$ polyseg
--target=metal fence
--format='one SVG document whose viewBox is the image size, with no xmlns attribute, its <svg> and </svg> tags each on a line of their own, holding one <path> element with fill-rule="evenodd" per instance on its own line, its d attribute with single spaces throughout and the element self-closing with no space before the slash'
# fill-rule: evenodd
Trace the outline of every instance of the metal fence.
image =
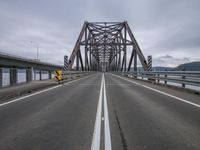
<svg viewBox="0 0 200 150">
<path fill-rule="evenodd" d="M 67 80 L 75 79 L 78 78 L 89 75 L 95 73 L 95 71 L 61 71 L 61 76 L 60 80 L 56 80 L 59 82 L 57 83 L 61 83 Z"/>
<path fill-rule="evenodd" d="M 163 81 L 164 84 L 168 84 L 169 82 L 171 83 L 175 83 L 181 85 L 184 89 L 186 85 L 195 86 L 200 88 L 200 71 L 155 71 L 151 72 L 147 71 L 138 71 L 136 72 L 114 72 L 117 74 L 130 77 L 133 78 L 139 78 L 145 80 L 149 80 L 160 83 L 159 82 Z"/>
</svg>

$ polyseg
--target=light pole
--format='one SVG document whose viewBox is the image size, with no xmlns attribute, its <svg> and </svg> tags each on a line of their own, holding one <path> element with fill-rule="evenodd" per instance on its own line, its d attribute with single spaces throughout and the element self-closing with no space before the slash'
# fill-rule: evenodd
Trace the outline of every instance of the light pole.
<svg viewBox="0 0 200 150">
<path fill-rule="evenodd" d="M 40 44 L 36 43 L 37 52 L 36 59 L 37 60 L 39 60 L 39 45 Z M 34 43 L 36 42 L 30 41 L 30 43 Z"/>
</svg>

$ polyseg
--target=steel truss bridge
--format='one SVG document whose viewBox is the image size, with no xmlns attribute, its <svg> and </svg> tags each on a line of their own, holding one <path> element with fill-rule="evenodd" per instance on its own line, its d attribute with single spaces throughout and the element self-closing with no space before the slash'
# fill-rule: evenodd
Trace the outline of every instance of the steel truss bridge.
<svg viewBox="0 0 200 150">
<path fill-rule="evenodd" d="M 31 60 L 3 54 L 0 54 L 0 150 L 60 150 L 64 149 L 73 150 L 160 150 L 200 150 L 200 72 L 196 71 L 151 71 L 149 68 L 152 57 L 148 57 L 148 65 L 127 22 L 85 22 L 74 48 L 68 64 L 68 57 L 64 56 L 64 62 L 68 65 L 64 66 L 55 65 L 35 60 Z M 52 80 L 36 81 L 31 82 L 36 75 L 40 76 L 39 80 L 43 79 L 42 75 L 43 71 L 51 77 L 53 70 L 56 76 L 56 81 Z M 21 69 L 25 70 L 27 84 L 23 83 L 18 84 L 18 74 Z M 10 82 L 11 87 L 2 87 L 4 80 L 5 82 L 4 73 L 9 74 Z M 136 71 L 137 67 L 137 59 L 138 57 L 145 71 Z M 130 70 L 132 63 L 135 70 Z M 111 72 L 100 72 L 101 70 Z M 74 66 L 78 71 L 74 70 Z"/>
<path fill-rule="evenodd" d="M 129 71 L 133 63 L 134 71 L 138 70 L 137 69 L 137 55 L 139 59 L 142 66 L 145 71 L 147 70 L 147 62 L 135 38 L 131 29 L 126 21 L 122 22 L 84 22 L 84 24 L 75 45 L 69 60 L 69 70 L 72 70 L 74 65 L 76 66 L 76 70 L 88 71 L 92 70 L 93 71 L 99 70 L 104 71 Z M 128 49 L 131 53 L 130 59 L 128 61 L 127 57 Z M 128 68 L 126 67 L 128 63 Z M 130 48 L 128 48 L 131 47 L 131 51 Z M 75 62 L 76 59 L 76 64 Z"/>
</svg>

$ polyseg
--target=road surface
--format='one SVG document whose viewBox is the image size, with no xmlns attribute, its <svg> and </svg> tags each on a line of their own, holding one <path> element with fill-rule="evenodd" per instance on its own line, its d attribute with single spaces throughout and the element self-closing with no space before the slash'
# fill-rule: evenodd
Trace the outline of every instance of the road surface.
<svg viewBox="0 0 200 150">
<path fill-rule="evenodd" d="M 2 104 L 0 104 L 0 150 L 92 150 L 170 150 L 200 150 L 200 106 L 197 99 L 195 102 L 188 99 L 180 98 L 172 95 L 168 95 L 152 89 L 137 83 L 137 81 L 131 82 L 120 77 L 107 73 L 97 73 L 69 83 L 62 85 Z M 200 98 L 196 95 L 196 99 Z"/>
</svg>

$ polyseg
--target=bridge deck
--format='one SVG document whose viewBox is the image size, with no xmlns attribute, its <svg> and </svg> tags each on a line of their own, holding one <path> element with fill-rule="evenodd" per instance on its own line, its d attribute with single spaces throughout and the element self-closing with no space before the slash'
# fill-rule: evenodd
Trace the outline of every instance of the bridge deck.
<svg viewBox="0 0 200 150">
<path fill-rule="evenodd" d="M 46 149 L 51 150 L 56 149 L 86 150 L 91 149 L 92 144 L 100 145 L 100 149 L 104 149 L 104 145 L 106 142 L 106 149 L 112 148 L 114 150 L 132 149 L 142 150 L 146 149 L 151 150 L 159 149 L 166 150 L 173 150 L 200 149 L 200 145 L 199 141 L 200 137 L 200 98 L 196 95 L 173 90 L 143 82 L 130 80 L 118 77 L 109 73 L 105 73 L 105 78 L 103 78 L 101 73 L 97 73 L 72 82 L 57 86 L 49 90 L 34 94 L 30 96 L 7 103 L 0 104 L 0 150 L 9 149 L 21 150 L 26 149 L 34 149 L 41 150 Z M 96 111 L 99 106 L 99 101 L 102 102 L 102 110 Z M 98 124 L 100 124 L 100 134 L 93 134 L 98 132 Z M 111 138 L 111 144 L 109 148 L 109 134 Z M 100 118 L 98 117 L 97 112 L 100 112 Z M 105 110 L 108 110 L 108 117 Z"/>
</svg>

